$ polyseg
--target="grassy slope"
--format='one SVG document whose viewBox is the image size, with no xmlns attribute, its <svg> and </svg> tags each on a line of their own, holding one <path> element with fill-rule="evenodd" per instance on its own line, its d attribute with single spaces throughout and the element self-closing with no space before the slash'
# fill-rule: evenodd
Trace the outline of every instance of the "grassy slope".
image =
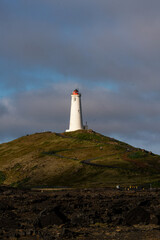
<svg viewBox="0 0 160 240">
<path fill-rule="evenodd" d="M 58 135 L 54 133 L 47 132 L 45 133 L 39 133 L 23 137 L 8 143 L 0 144 L 0 184 L 5 184 L 15 186 L 61 186 L 84 187 L 90 187 L 113 186 L 117 184 L 123 185 L 136 184 L 140 184 L 148 182 L 160 181 L 160 156 L 149 153 L 140 149 L 134 148 L 129 145 L 91 131 L 82 130 Z M 120 168 L 107 168 L 91 166 L 82 164 L 80 161 L 94 158 L 98 158 L 90 162 L 94 163 L 118 167 Z"/>
</svg>

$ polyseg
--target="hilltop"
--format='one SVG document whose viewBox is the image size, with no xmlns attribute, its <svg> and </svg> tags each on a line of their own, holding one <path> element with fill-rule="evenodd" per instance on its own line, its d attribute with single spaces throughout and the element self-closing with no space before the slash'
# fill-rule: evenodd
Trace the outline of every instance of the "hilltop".
<svg viewBox="0 0 160 240">
<path fill-rule="evenodd" d="M 159 183 L 160 177 L 160 156 L 144 150 L 142 149 L 136 148 L 120 141 L 102 135 L 91 130 L 79 130 L 79 131 L 64 133 L 53 133 L 51 132 L 37 133 L 30 135 L 24 136 L 8 143 L 0 144 L 0 184 L 10 185 L 16 187 L 56 186 L 73 187 L 101 187 L 114 186 L 118 184 L 122 186 L 135 185 L 140 185 L 152 182 L 153 186 Z"/>
</svg>

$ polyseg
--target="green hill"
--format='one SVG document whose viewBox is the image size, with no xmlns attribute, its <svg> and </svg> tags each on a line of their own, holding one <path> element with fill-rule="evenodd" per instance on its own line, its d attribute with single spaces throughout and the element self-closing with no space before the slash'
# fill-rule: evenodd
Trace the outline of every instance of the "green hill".
<svg viewBox="0 0 160 240">
<path fill-rule="evenodd" d="M 50 132 L 40 133 L 25 136 L 8 143 L 0 144 L 0 184 L 4 184 L 19 187 L 48 186 L 88 187 L 99 187 L 114 186 L 118 184 L 123 186 L 134 185 L 139 185 L 152 182 L 155 183 L 160 180 L 160 156 L 144 150 L 136 148 L 124 143 L 102 135 L 91 130 L 81 130 L 73 132 L 59 134 Z"/>
</svg>

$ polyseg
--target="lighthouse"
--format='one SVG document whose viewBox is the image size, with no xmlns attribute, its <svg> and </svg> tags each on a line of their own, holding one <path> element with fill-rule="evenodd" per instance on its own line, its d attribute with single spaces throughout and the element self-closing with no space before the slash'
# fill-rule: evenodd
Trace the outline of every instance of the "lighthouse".
<svg viewBox="0 0 160 240">
<path fill-rule="evenodd" d="M 76 89 L 72 92 L 71 97 L 71 103 L 70 114 L 70 118 L 69 129 L 66 130 L 66 132 L 74 131 L 82 129 L 86 129 L 85 125 L 84 127 L 83 124 L 82 114 L 81 99 L 81 95 L 77 89 Z"/>
</svg>

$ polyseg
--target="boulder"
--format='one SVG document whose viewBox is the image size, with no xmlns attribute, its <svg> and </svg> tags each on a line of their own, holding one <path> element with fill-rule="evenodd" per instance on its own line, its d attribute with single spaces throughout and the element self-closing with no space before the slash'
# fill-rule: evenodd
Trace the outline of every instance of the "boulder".
<svg viewBox="0 0 160 240">
<path fill-rule="evenodd" d="M 56 207 L 52 210 L 47 210 L 42 213 L 38 218 L 38 221 L 36 221 L 35 225 L 38 225 L 38 227 L 42 228 L 46 227 L 50 225 L 61 225 L 67 222 L 68 220 L 64 214 L 59 210 L 60 209 Z"/>
<path fill-rule="evenodd" d="M 126 225 L 130 225 L 141 224 L 139 223 L 144 224 L 149 224 L 150 220 L 150 213 L 141 207 L 139 206 L 135 208 L 128 212 L 128 214 L 126 216 L 125 221 Z"/>
</svg>

